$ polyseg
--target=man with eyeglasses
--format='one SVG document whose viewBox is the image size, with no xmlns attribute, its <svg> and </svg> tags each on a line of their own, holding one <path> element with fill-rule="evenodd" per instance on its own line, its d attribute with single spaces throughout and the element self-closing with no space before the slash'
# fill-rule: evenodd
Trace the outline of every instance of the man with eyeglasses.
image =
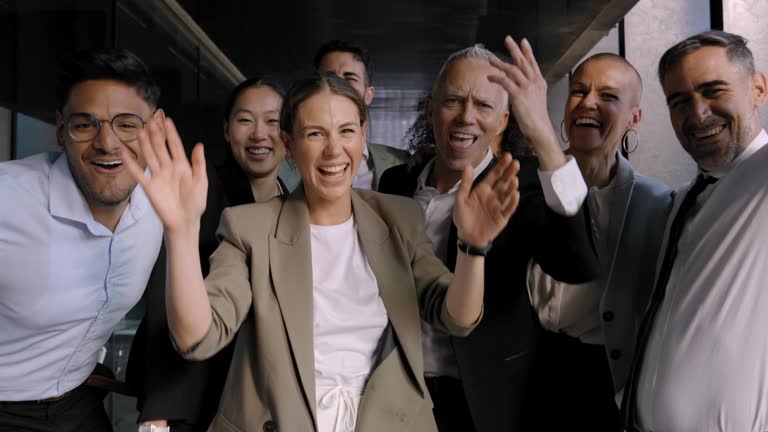
<svg viewBox="0 0 768 432">
<path fill-rule="evenodd" d="M 0 164 L 0 330 L 0 431 L 112 431 L 111 425 L 102 404 L 106 392 L 91 385 L 100 350 L 122 317 L 140 300 L 159 250 L 163 227 L 143 191 L 129 175 L 124 162 L 129 157 L 146 166 L 136 137 L 149 121 L 161 121 L 165 113 L 157 107 L 160 90 L 146 66 L 136 56 L 124 50 L 104 49 L 79 53 L 62 65 L 57 88 L 56 134 L 64 153 L 47 153 Z"/>
</svg>

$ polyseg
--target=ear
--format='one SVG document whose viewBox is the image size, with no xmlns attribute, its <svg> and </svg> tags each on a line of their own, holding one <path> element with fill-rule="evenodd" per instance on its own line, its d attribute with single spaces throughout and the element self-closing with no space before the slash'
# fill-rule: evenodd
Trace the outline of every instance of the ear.
<svg viewBox="0 0 768 432">
<path fill-rule="evenodd" d="M 424 107 L 424 113 L 426 117 L 430 122 L 432 121 L 433 107 L 433 100 L 431 96 L 427 96 L 425 100 Z"/>
<path fill-rule="evenodd" d="M 763 73 L 758 71 L 753 75 L 752 79 L 753 93 L 754 91 L 753 99 L 753 103 L 756 109 L 760 107 L 766 102 L 767 95 L 768 85 L 766 81 L 766 77 Z"/>
<path fill-rule="evenodd" d="M 365 91 L 364 97 L 364 101 L 366 106 L 370 106 L 374 97 L 374 87 L 372 86 L 368 86 Z"/>
<path fill-rule="evenodd" d="M 509 120 L 509 110 L 505 110 L 505 111 L 502 116 L 502 118 L 499 125 L 499 129 L 497 131 L 496 135 L 500 135 L 503 134 L 507 127 Z"/>
<path fill-rule="evenodd" d="M 65 139 L 65 134 L 67 133 L 65 130 L 66 126 L 64 123 L 63 115 L 57 110 L 56 113 L 56 136 L 57 144 L 62 148 L 64 147 Z"/>
<path fill-rule="evenodd" d="M 291 139 L 290 135 L 283 130 L 280 130 L 280 137 L 285 147 L 286 151 L 286 158 L 296 161 L 293 155 L 294 149 L 294 144 Z"/>
<path fill-rule="evenodd" d="M 633 109 L 633 110 L 630 124 L 629 129 L 635 129 L 642 119 L 642 110 L 639 106 L 634 108 Z"/>
<path fill-rule="evenodd" d="M 364 145 L 367 145 L 367 122 L 365 121 L 364 120 L 361 124 L 361 128 L 363 141 Z"/>
<path fill-rule="evenodd" d="M 165 136 L 165 131 L 164 126 L 165 114 L 162 108 L 157 108 L 153 114 L 152 113 L 152 117 L 151 121 L 155 122 L 159 125 L 160 129 L 162 131 L 164 138 Z"/>
</svg>

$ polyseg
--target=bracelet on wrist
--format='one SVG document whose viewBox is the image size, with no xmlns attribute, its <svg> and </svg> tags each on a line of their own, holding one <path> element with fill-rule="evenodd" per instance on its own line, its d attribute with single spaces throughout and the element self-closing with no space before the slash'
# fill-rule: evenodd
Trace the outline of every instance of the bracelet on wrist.
<svg viewBox="0 0 768 432">
<path fill-rule="evenodd" d="M 472 246 L 463 241 L 462 239 L 458 238 L 457 241 L 457 247 L 459 251 L 468 255 L 473 256 L 478 256 L 485 257 L 492 247 L 492 242 L 490 242 L 486 245 L 481 247 Z"/>
</svg>

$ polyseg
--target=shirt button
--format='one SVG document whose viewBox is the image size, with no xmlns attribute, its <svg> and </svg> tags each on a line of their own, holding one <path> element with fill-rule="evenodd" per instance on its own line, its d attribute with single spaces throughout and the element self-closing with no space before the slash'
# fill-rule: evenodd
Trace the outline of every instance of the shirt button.
<svg viewBox="0 0 768 432">
<path fill-rule="evenodd" d="M 617 349 L 613 349 L 612 351 L 611 349 L 610 355 L 611 359 L 617 360 L 621 358 L 622 357 L 622 353 L 621 351 Z"/>
<path fill-rule="evenodd" d="M 612 311 L 605 311 L 602 315 L 604 321 L 609 322 L 613 320 L 614 319 L 614 315 Z"/>
<path fill-rule="evenodd" d="M 267 420 L 263 425 L 263 431 L 266 432 L 276 432 L 277 430 L 275 423 L 271 420 Z"/>
</svg>

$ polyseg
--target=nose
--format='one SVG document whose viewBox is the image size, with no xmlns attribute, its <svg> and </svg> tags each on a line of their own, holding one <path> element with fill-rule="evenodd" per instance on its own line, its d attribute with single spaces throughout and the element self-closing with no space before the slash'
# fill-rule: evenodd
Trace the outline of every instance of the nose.
<svg viewBox="0 0 768 432">
<path fill-rule="evenodd" d="M 597 93 L 594 91 L 590 91 L 585 94 L 580 103 L 583 107 L 595 109 L 597 107 L 597 103 L 599 99 Z"/>
<path fill-rule="evenodd" d="M 332 158 L 338 155 L 342 152 L 343 145 L 342 144 L 342 140 L 338 137 L 334 135 L 330 135 L 326 141 L 323 151 L 324 155 L 329 158 Z"/>
<path fill-rule="evenodd" d="M 95 149 L 106 154 L 108 154 L 119 151 L 123 144 L 121 140 L 116 135 L 113 130 L 109 121 L 101 121 L 101 125 L 97 134 L 92 144 Z"/>
<path fill-rule="evenodd" d="M 470 125 L 474 123 L 476 113 L 474 108 L 471 103 L 466 102 L 461 105 L 459 114 L 456 119 L 460 124 L 465 125 Z"/>
<path fill-rule="evenodd" d="M 711 114 L 709 103 L 703 98 L 696 96 L 692 98 L 690 107 L 691 115 L 695 120 L 700 121 L 706 120 Z"/>
<path fill-rule="evenodd" d="M 267 139 L 268 133 L 268 125 L 263 121 L 259 120 L 259 121 L 254 122 L 253 126 L 250 130 L 249 137 L 252 141 L 258 142 L 263 141 Z"/>
</svg>

